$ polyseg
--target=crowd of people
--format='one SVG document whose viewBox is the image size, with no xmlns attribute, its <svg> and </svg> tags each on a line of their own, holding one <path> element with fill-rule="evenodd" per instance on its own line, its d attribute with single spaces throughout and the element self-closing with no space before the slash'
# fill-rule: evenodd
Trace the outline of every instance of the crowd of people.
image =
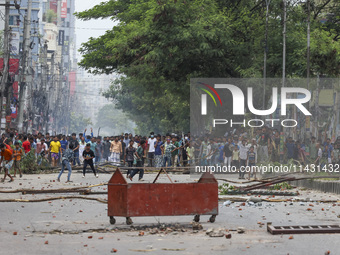
<svg viewBox="0 0 340 255">
<path fill-rule="evenodd" d="M 312 136 L 303 140 L 293 140 L 291 136 L 286 136 L 277 129 L 273 129 L 266 127 L 255 129 L 252 133 L 246 132 L 245 128 L 236 129 L 227 133 L 222 137 L 213 137 L 205 136 L 202 138 L 195 139 L 194 143 L 196 158 L 200 158 L 198 164 L 203 166 L 222 165 L 230 167 L 233 166 L 239 169 L 249 166 L 248 179 L 254 173 L 256 179 L 256 172 L 253 167 L 260 163 L 278 162 L 282 164 L 290 162 L 294 164 L 298 164 L 303 170 L 305 166 L 312 166 L 324 170 L 331 166 L 332 169 L 339 169 L 340 158 L 340 137 L 333 141 L 325 135 L 318 138 Z M 244 179 L 245 171 L 239 171 L 239 178 Z"/>
<path fill-rule="evenodd" d="M 52 167 L 62 167 L 57 179 L 59 181 L 65 169 L 68 169 L 67 182 L 71 181 L 72 166 L 83 166 L 83 179 L 88 165 L 97 178 L 96 166 L 102 162 L 110 162 L 114 165 L 128 167 L 127 176 L 131 181 L 138 172 L 140 181 L 144 177 L 144 166 L 153 167 L 183 167 L 195 165 L 207 166 L 214 165 L 234 166 L 239 169 L 243 166 L 254 166 L 261 162 L 278 162 L 282 163 L 292 160 L 303 165 L 310 164 L 337 164 L 339 160 L 340 138 L 331 143 L 331 139 L 325 137 L 324 140 L 313 137 L 306 142 L 295 141 L 290 137 L 284 137 L 278 130 L 265 127 L 251 131 L 253 133 L 248 133 L 242 128 L 225 133 L 225 135 L 218 137 L 207 134 L 199 137 L 191 137 L 190 132 L 180 135 L 169 133 L 163 135 L 152 132 L 147 136 L 135 135 L 128 133 L 114 136 L 94 137 L 92 127 L 90 135 L 86 134 L 87 130 L 80 134 L 73 133 L 68 136 L 60 134 L 52 136 L 48 133 L 29 134 L 16 134 L 12 132 L 7 132 L 2 135 L 0 147 L 1 151 L 1 159 L 0 163 L 5 173 L 3 180 L 8 176 L 12 182 L 18 171 L 20 177 L 22 177 L 20 161 L 30 153 L 34 155 L 39 165 L 44 161 L 50 163 Z M 239 170 L 239 178 L 244 178 L 245 173 Z M 13 167 L 13 177 L 9 172 Z"/>
</svg>

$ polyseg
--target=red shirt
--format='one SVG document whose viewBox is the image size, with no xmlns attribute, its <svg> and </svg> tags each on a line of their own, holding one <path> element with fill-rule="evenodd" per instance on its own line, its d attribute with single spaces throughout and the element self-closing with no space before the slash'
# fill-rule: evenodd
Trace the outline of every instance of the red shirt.
<svg viewBox="0 0 340 255">
<path fill-rule="evenodd" d="M 13 154 L 13 149 L 7 144 L 5 144 L 7 149 L 11 151 Z"/>
<path fill-rule="evenodd" d="M 22 143 L 22 147 L 24 148 L 26 154 L 27 153 L 31 150 L 31 145 L 29 141 L 27 139 L 26 141 Z"/>
<path fill-rule="evenodd" d="M 12 159 L 12 152 L 10 150 L 6 149 L 3 151 L 1 151 L 1 155 L 3 158 L 3 159 L 8 161 Z"/>
</svg>

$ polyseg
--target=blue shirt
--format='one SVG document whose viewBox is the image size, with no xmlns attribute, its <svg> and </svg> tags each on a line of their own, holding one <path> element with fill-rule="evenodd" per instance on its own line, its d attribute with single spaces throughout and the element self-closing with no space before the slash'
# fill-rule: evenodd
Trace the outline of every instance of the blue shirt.
<svg viewBox="0 0 340 255">
<path fill-rule="evenodd" d="M 68 141 L 66 140 L 60 140 L 60 142 L 62 150 L 66 150 L 68 143 Z"/>
<path fill-rule="evenodd" d="M 91 139 L 89 139 L 86 138 L 86 134 L 85 131 L 83 135 L 85 139 L 86 144 L 87 143 L 91 141 Z M 93 132 L 91 132 L 91 138 L 93 137 Z"/>
<path fill-rule="evenodd" d="M 160 140 L 157 144 L 157 146 L 155 146 L 155 155 L 162 155 L 161 147 L 163 144 L 162 140 L 161 142 Z M 156 145 L 157 140 L 155 143 Z"/>
<path fill-rule="evenodd" d="M 96 150 L 97 142 L 90 142 L 92 141 L 88 142 L 91 146 L 90 148 L 94 153 Z"/>
<path fill-rule="evenodd" d="M 219 155 L 218 159 L 219 161 L 223 161 L 223 154 L 224 150 L 222 149 L 224 149 L 224 145 L 222 144 L 221 144 L 218 149 L 219 149 Z"/>
<path fill-rule="evenodd" d="M 327 155 L 328 153 L 328 158 L 331 158 L 331 152 L 333 151 L 333 147 L 330 143 L 328 146 Z"/>
</svg>

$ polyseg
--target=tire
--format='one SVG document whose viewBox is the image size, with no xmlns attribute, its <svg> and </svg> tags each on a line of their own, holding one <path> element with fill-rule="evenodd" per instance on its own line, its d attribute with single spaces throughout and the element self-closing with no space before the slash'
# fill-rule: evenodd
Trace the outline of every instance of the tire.
<svg viewBox="0 0 340 255">
<path fill-rule="evenodd" d="M 209 219 L 210 224 L 211 223 L 214 223 L 216 218 L 216 215 L 212 215 Z"/>
<path fill-rule="evenodd" d="M 126 217 L 126 224 L 129 225 L 133 224 L 133 222 L 130 217 Z"/>
<path fill-rule="evenodd" d="M 110 217 L 110 224 L 114 225 L 116 222 L 115 218 L 111 216 Z"/>
</svg>

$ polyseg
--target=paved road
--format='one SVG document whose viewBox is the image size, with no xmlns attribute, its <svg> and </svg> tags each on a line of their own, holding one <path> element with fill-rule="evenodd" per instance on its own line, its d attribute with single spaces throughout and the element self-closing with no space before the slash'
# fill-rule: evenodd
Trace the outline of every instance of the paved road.
<svg viewBox="0 0 340 255">
<path fill-rule="evenodd" d="M 106 204 L 95 201 L 67 199 L 36 203 L 0 203 L 0 213 L 2 221 L 0 227 L 0 254 L 111 254 L 111 249 L 116 249 L 118 254 L 208 254 L 318 254 L 323 255 L 327 250 L 334 254 L 340 254 L 339 234 L 293 235 L 294 239 L 289 239 L 289 235 L 274 236 L 267 233 L 265 224 L 261 229 L 259 222 L 265 223 L 269 221 L 275 225 L 318 224 L 340 224 L 340 219 L 336 217 L 340 214 L 340 204 L 318 204 L 314 202 L 302 203 L 298 202 L 288 203 L 271 203 L 263 202 L 261 206 L 243 206 L 239 203 L 234 203 L 227 207 L 220 203 L 219 212 L 215 223 L 207 223 L 209 216 L 201 216 L 201 222 L 204 229 L 196 233 L 191 229 L 189 224 L 192 220 L 193 216 L 151 217 L 144 217 L 134 218 L 133 228 L 143 228 L 144 235 L 139 237 L 139 230 L 135 230 L 125 224 L 125 219 L 117 217 L 116 225 L 110 225 L 107 216 Z M 109 180 L 109 175 L 102 174 L 98 179 L 89 174 L 84 180 L 77 173 L 72 176 L 74 183 L 70 184 L 52 182 L 56 175 L 31 175 L 15 180 L 14 184 L 6 183 L 0 185 L 0 190 L 10 190 L 10 188 L 32 188 L 39 189 L 43 188 L 71 187 L 101 183 Z M 320 199 L 339 199 L 339 196 L 311 191 L 301 191 L 300 198 Z M 152 235 L 145 226 L 151 228 L 160 224 L 177 224 L 178 231 L 160 232 Z M 1 193 L 1 199 L 14 198 L 34 199 L 57 196 L 52 194 L 28 195 Z M 229 230 L 232 235 L 231 240 L 224 237 L 209 237 L 205 231 L 212 227 L 216 229 Z M 180 182 L 191 181 L 190 177 L 181 175 L 171 175 L 172 179 Z M 239 234 L 233 231 L 239 227 L 245 227 L 245 234 Z M 152 180 L 156 174 L 149 174 L 144 177 L 146 181 Z M 160 181 L 167 181 L 166 176 L 161 176 Z M 95 190 L 103 190 L 107 187 L 103 186 Z M 104 194 L 95 197 L 105 198 Z M 307 212 L 307 208 L 313 209 Z M 17 235 L 12 234 L 17 231 Z"/>
</svg>

